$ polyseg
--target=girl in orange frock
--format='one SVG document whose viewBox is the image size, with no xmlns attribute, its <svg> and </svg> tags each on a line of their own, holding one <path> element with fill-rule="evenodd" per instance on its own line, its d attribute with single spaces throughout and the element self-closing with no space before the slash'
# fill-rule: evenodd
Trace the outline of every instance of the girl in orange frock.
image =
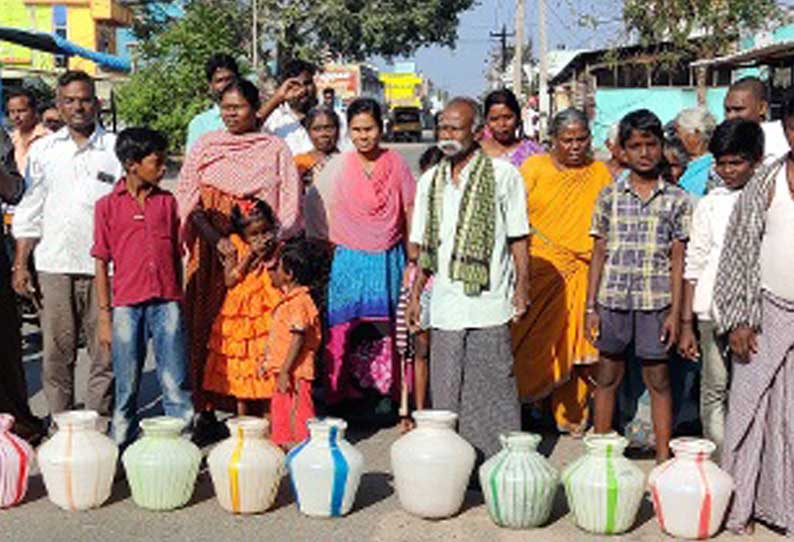
<svg viewBox="0 0 794 542">
<path fill-rule="evenodd" d="M 277 222 L 272 208 L 265 201 L 253 199 L 234 206 L 231 216 L 232 225 L 235 233 L 229 237 L 237 252 L 237 259 L 228 259 L 223 263 L 227 292 L 223 305 L 213 324 L 208 343 L 208 355 L 203 381 L 203 388 L 208 391 L 235 397 L 237 401 L 237 415 L 248 415 L 250 402 L 270 399 L 276 386 L 273 375 L 260 375 L 258 370 L 264 355 L 272 310 L 280 300 L 280 293 L 271 283 L 267 270 L 267 264 L 274 256 L 277 246 Z"/>
</svg>

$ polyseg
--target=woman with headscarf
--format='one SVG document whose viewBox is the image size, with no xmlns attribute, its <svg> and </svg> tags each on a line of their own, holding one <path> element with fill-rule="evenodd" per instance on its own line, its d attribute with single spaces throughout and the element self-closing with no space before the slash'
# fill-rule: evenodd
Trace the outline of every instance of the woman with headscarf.
<svg viewBox="0 0 794 542">
<path fill-rule="evenodd" d="M 237 251 L 230 239 L 231 227 L 230 217 L 234 206 L 252 198 L 262 199 L 270 205 L 277 217 L 282 239 L 300 230 L 302 185 L 289 150 L 281 138 L 260 132 L 256 113 L 260 104 L 259 92 L 253 84 L 244 80 L 236 80 L 227 86 L 220 94 L 221 115 L 226 129 L 207 133 L 198 139 L 187 156 L 181 172 L 176 193 L 179 206 L 183 240 L 188 256 L 186 268 L 185 313 L 190 340 L 189 358 L 194 390 L 194 407 L 199 414 L 195 429 L 197 441 L 213 440 L 223 433 L 214 416 L 213 401 L 201 388 L 211 327 L 225 299 L 224 264 L 237 261 Z M 252 373 L 238 382 L 239 387 L 254 386 L 258 375 Z"/>
<path fill-rule="evenodd" d="M 530 157 L 521 168 L 526 187 L 531 228 L 530 261 L 530 305 L 526 316 L 512 327 L 516 377 L 521 398 L 526 401 L 537 401 L 550 396 L 553 415 L 560 430 L 578 434 L 584 431 L 587 420 L 587 406 L 590 390 L 587 368 L 598 360 L 597 352 L 584 337 L 584 313 L 588 270 L 593 244 L 589 233 L 593 209 L 599 192 L 613 180 L 607 165 L 591 158 L 591 133 L 586 115 L 577 109 L 568 109 L 556 114 L 548 129 L 552 140 L 551 153 Z"/>
<path fill-rule="evenodd" d="M 326 400 L 331 403 L 359 396 L 364 389 L 373 389 L 381 394 L 395 397 L 400 385 L 399 360 L 395 354 L 396 313 L 406 262 L 407 230 L 413 206 L 416 182 L 408 166 L 398 153 L 381 147 L 382 121 L 380 106 L 373 99 L 361 98 L 352 103 L 347 110 L 348 128 L 355 149 L 336 155 L 323 170 L 307 197 L 307 236 L 329 240 L 335 247 L 328 288 L 326 317 L 329 330 L 326 347 L 327 393 Z"/>
<path fill-rule="evenodd" d="M 543 146 L 525 136 L 522 127 L 521 108 L 514 94 L 508 89 L 499 89 L 488 94 L 484 103 L 484 114 L 488 136 L 480 143 L 485 154 L 493 158 L 500 158 L 508 161 L 517 167 L 521 166 L 527 158 L 533 155 L 545 152 Z"/>
</svg>

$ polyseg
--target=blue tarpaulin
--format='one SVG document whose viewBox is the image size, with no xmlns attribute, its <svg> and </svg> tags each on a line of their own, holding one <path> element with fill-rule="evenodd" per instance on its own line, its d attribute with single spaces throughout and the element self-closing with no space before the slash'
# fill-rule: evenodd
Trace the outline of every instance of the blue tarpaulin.
<svg viewBox="0 0 794 542">
<path fill-rule="evenodd" d="M 61 54 L 69 56 L 73 55 L 88 59 L 107 69 L 124 72 L 132 71 L 130 61 L 114 55 L 93 51 L 77 45 L 61 37 L 48 33 L 24 30 L 8 27 L 0 27 L 0 40 L 7 41 L 31 48 L 56 54 Z"/>
</svg>

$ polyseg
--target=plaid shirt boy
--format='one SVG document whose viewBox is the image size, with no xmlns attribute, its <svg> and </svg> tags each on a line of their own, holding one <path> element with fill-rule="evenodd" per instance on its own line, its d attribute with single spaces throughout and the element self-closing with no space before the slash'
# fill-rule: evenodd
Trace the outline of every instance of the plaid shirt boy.
<svg viewBox="0 0 794 542">
<path fill-rule="evenodd" d="M 631 187 L 628 171 L 624 173 L 616 182 L 602 190 L 596 203 L 591 230 L 591 236 L 605 239 L 607 246 L 606 257 L 597 300 L 598 304 L 609 309 L 650 311 L 663 309 L 671 305 L 670 259 L 672 242 L 676 240 L 684 241 L 688 240 L 692 210 L 691 200 L 683 190 L 660 179 L 650 198 L 644 202 Z"/>
</svg>

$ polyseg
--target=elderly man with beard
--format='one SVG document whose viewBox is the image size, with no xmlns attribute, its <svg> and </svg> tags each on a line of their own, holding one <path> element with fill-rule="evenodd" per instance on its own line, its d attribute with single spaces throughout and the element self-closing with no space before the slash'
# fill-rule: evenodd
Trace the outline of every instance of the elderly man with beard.
<svg viewBox="0 0 794 542">
<path fill-rule="evenodd" d="M 528 237 L 529 231 L 524 183 L 518 170 L 508 162 L 487 157 L 477 143 L 482 120 L 478 103 L 468 98 L 457 97 L 448 103 L 441 117 L 438 145 L 446 157 L 422 175 L 416 197 L 410 241 L 421 247 L 418 265 L 422 271 L 412 290 L 406 317 L 412 329 L 419 329 L 420 295 L 428 278 L 435 277 L 430 306 L 432 335 L 430 372 L 431 395 L 434 408 L 455 411 L 459 416 L 459 432 L 476 448 L 479 462 L 499 451 L 499 433 L 520 429 L 520 411 L 513 371 L 513 360 L 509 323 L 526 312 L 529 301 Z"/>
</svg>

